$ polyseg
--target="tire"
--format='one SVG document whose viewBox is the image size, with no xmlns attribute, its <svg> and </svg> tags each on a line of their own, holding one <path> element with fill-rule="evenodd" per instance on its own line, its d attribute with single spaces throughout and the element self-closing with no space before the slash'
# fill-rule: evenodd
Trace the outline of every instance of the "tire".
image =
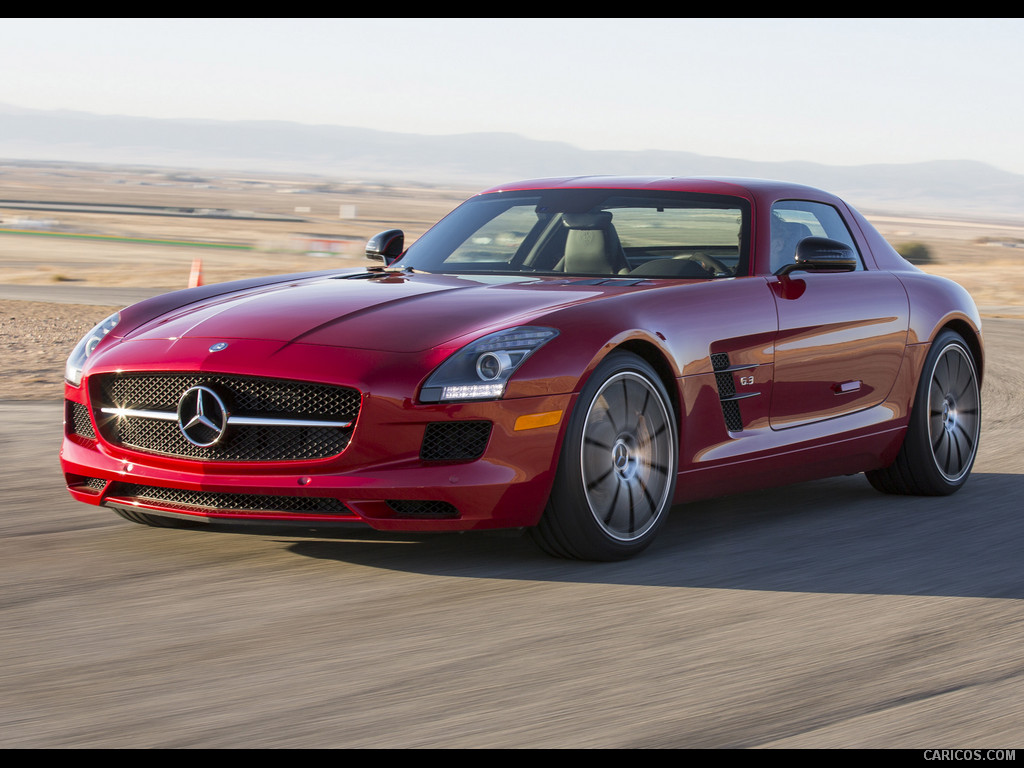
<svg viewBox="0 0 1024 768">
<path fill-rule="evenodd" d="M 667 516 L 674 497 L 678 459 L 678 440 L 674 412 L 668 394 L 653 368 L 636 354 L 615 351 L 597 367 L 582 390 L 569 422 L 551 497 L 540 523 L 530 531 L 535 541 L 552 556 L 589 560 L 608 561 L 630 558 L 650 545 Z"/>
<path fill-rule="evenodd" d="M 875 488 L 885 493 L 915 495 L 949 495 L 960 489 L 968 479 L 977 454 L 981 422 L 981 402 L 977 371 L 973 356 L 960 335 L 948 330 L 940 333 L 934 341 L 924 364 L 906 437 L 895 462 L 887 468 L 866 473 L 868 479 Z"/>
<path fill-rule="evenodd" d="M 172 528 L 183 529 L 195 527 L 195 524 L 189 521 L 176 518 L 157 515 L 152 515 L 120 508 L 114 508 L 116 514 L 128 521 L 138 524 L 152 527 L 163 528 Z"/>
</svg>

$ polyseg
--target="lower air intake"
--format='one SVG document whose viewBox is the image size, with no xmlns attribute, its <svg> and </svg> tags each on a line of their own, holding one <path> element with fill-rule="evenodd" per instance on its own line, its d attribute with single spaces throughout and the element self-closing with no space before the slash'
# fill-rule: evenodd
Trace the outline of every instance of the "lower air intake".
<svg viewBox="0 0 1024 768">
<path fill-rule="evenodd" d="M 130 500 L 161 507 L 200 511 L 278 512 L 304 514 L 352 515 L 343 503 L 334 498 L 222 493 L 165 488 L 126 483 L 114 483 L 108 494 L 108 500 L 119 499 Z"/>
<path fill-rule="evenodd" d="M 425 461 L 466 461 L 481 458 L 486 448 L 492 426 L 490 421 L 456 421 L 430 423 L 426 427 L 419 457 Z"/>
<path fill-rule="evenodd" d="M 458 511 L 454 506 L 446 502 L 431 500 L 388 500 L 388 504 L 400 517 L 421 518 L 451 518 L 458 517 Z"/>
</svg>

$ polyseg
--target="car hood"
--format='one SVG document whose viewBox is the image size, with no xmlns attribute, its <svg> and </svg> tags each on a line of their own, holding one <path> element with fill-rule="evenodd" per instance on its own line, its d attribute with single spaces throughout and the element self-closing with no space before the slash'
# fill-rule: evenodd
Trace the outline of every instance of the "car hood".
<svg viewBox="0 0 1024 768">
<path fill-rule="evenodd" d="M 423 351 L 470 334 L 535 321 L 539 316 L 563 307 L 658 285 L 653 281 L 515 277 L 491 275 L 465 276 L 405 273 L 368 278 L 363 275 L 343 275 L 295 280 L 232 292 L 183 306 L 141 324 L 126 334 L 124 340 L 198 338 L 222 340 L 242 338 L 399 352 Z"/>
</svg>

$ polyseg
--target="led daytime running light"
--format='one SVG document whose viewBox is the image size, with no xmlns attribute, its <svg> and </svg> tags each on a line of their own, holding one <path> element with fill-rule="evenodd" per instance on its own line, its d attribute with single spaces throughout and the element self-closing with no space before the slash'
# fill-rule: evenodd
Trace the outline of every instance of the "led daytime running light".
<svg viewBox="0 0 1024 768">
<path fill-rule="evenodd" d="M 557 329 L 541 327 L 522 326 L 490 334 L 470 343 L 452 355 L 428 378 L 420 393 L 420 401 L 424 403 L 495 399 L 501 398 L 504 394 L 508 380 L 524 361 L 535 351 L 558 334 Z"/>
</svg>

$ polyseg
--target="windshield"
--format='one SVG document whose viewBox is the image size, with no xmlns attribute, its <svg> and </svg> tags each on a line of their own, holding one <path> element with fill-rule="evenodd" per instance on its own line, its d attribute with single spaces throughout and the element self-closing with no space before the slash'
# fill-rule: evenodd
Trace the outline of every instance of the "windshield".
<svg viewBox="0 0 1024 768">
<path fill-rule="evenodd" d="M 748 273 L 749 207 L 743 199 L 720 196 L 645 191 L 579 189 L 500 193 L 471 198 L 411 245 L 399 265 L 423 271 L 459 274 L 473 273 L 552 274 L 566 276 L 583 276 L 702 279 L 729 277 Z"/>
</svg>

